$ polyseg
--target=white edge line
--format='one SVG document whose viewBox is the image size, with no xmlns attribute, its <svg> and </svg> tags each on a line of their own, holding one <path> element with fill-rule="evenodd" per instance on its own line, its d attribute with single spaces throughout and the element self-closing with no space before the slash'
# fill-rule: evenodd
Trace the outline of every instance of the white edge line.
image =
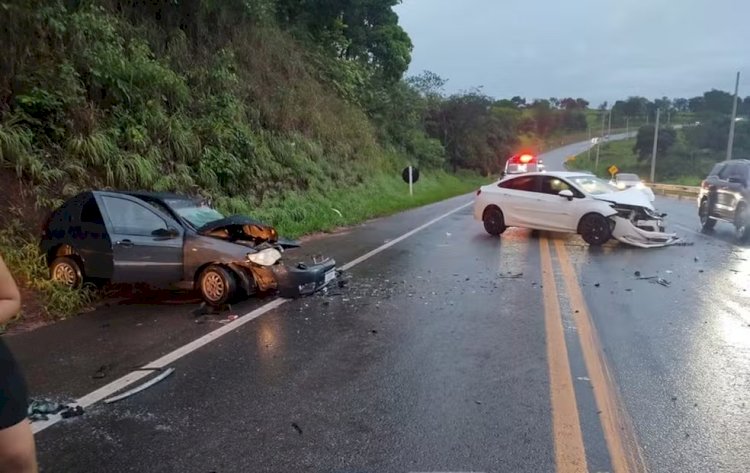
<svg viewBox="0 0 750 473">
<path fill-rule="evenodd" d="M 133 371 L 98 389 L 80 398 L 73 403 L 85 408 L 97 403 L 132 384 L 152 374 L 154 369 L 162 368 L 180 359 L 219 338 L 229 333 L 288 302 L 290 299 L 278 298 L 205 335 L 143 366 L 142 370 Z M 346 271 L 402 241 L 447 217 L 471 205 L 474 202 L 469 202 L 431 220 L 426 223 L 343 265 L 340 269 Z M 47 421 L 32 422 L 32 430 L 35 435 L 63 419 L 58 415 L 51 415 Z"/>
</svg>

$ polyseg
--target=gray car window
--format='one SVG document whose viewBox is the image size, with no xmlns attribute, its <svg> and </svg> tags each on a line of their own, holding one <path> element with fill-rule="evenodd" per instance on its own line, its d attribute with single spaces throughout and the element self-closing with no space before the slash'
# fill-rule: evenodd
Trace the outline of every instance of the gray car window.
<svg viewBox="0 0 750 473">
<path fill-rule="evenodd" d="M 113 231 L 118 234 L 140 236 L 151 236 L 154 231 L 167 228 L 167 223 L 155 213 L 144 206 L 128 200 L 114 197 L 102 197 L 106 209 L 113 226 Z"/>
<path fill-rule="evenodd" d="M 728 164 L 723 167 L 719 172 L 718 177 L 723 180 L 726 180 L 732 173 L 734 168 L 734 164 Z"/>
</svg>

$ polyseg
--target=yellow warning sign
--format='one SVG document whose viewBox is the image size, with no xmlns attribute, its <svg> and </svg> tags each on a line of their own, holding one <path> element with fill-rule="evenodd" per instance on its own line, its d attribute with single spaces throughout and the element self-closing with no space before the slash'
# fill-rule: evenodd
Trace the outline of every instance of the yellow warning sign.
<svg viewBox="0 0 750 473">
<path fill-rule="evenodd" d="M 617 166 L 613 165 L 608 168 L 608 172 L 613 176 L 619 172 L 619 168 Z"/>
</svg>

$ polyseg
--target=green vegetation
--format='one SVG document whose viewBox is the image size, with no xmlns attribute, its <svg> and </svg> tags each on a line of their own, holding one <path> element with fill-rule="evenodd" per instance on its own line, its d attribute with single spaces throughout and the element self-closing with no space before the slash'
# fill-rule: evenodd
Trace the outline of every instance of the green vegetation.
<svg viewBox="0 0 750 473">
<path fill-rule="evenodd" d="M 371 2 L 356 0 L 311 5 L 297 0 L 229 0 L 225 2 L 113 0 L 74 1 L 4 0 L 0 4 L 5 26 L 0 33 L 5 50 L 0 59 L 0 178 L 20 181 L 22 194 L 34 196 L 13 215 L 42 215 L 67 198 L 87 188 L 144 189 L 185 192 L 209 197 L 226 213 L 246 213 L 269 221 L 289 235 L 329 229 L 467 192 L 479 184 L 478 169 L 488 174 L 502 164 L 487 164 L 487 155 L 500 156 L 488 143 L 508 150 L 516 138 L 513 124 L 496 121 L 471 134 L 442 128 L 429 120 L 445 110 L 455 97 L 447 98 L 428 81 L 402 78 L 410 61 L 411 44 L 392 8 L 398 1 Z M 39 221 L 28 217 L 16 226 L 15 216 L 2 215 L 0 249 L 22 286 L 37 292 L 50 317 L 66 317 L 91 301 L 91 291 L 67 291 L 47 281 L 47 271 L 36 247 Z M 422 178 L 410 199 L 399 172 L 408 163 L 422 168 Z M 506 126 L 502 135 L 492 126 Z"/>
<path fill-rule="evenodd" d="M 325 194 L 290 194 L 280 201 L 274 202 L 255 213 L 264 220 L 276 222 L 280 234 L 293 237 L 317 231 L 327 231 L 343 225 L 354 224 L 373 217 L 387 215 L 413 207 L 430 203 L 470 192 L 487 183 L 487 179 L 470 172 L 462 172 L 457 175 L 439 171 L 420 176 L 419 182 L 414 185 L 414 195 L 409 197 L 408 186 L 400 177 L 380 176 L 356 188 L 335 190 Z"/>
<path fill-rule="evenodd" d="M 623 172 L 636 173 L 643 178 L 650 177 L 650 163 L 653 147 L 654 125 L 653 115 L 658 107 L 663 113 L 671 113 L 686 125 L 678 129 L 661 123 L 659 137 L 655 178 L 657 182 L 690 185 L 698 185 L 716 163 L 725 160 L 730 124 L 733 98 L 729 93 L 713 89 L 699 97 L 671 100 L 665 97 L 651 102 L 641 97 L 632 97 L 625 101 L 618 101 L 613 108 L 613 121 L 618 108 L 625 114 L 650 117 L 651 125 L 640 126 L 636 139 L 632 140 L 605 143 L 601 148 L 598 175 L 608 177 L 607 168 L 614 164 Z M 750 109 L 750 97 L 743 99 L 738 99 L 738 113 L 740 117 L 737 122 L 733 152 L 735 158 L 750 156 L 750 122 L 746 119 Z M 568 163 L 568 168 L 595 171 L 595 151 L 592 150 L 590 159 L 587 151 Z"/>
<path fill-rule="evenodd" d="M 85 287 L 80 290 L 69 289 L 49 280 L 47 266 L 44 257 L 41 253 L 37 242 L 29 240 L 21 229 L 17 221 L 0 230 L 0 244 L 3 259 L 10 270 L 21 286 L 34 291 L 39 295 L 41 305 L 45 312 L 45 316 L 52 320 L 66 318 L 79 312 L 95 300 L 96 294 L 93 288 Z M 1 332 L 5 327 L 0 327 Z"/>
<path fill-rule="evenodd" d="M 0 0 L 2 54 L 0 58 L 0 181 L 19 183 L 19 195 L 31 196 L 13 213 L 0 214 L 5 229 L 0 247 L 24 286 L 40 293 L 51 316 L 65 316 L 90 301 L 89 292 L 66 292 L 42 283 L 47 272 L 35 249 L 40 219 L 26 216 L 41 216 L 68 197 L 88 188 L 146 189 L 196 194 L 211 198 L 223 212 L 256 215 L 292 235 L 331 228 L 462 193 L 476 186 L 480 178 L 500 171 L 507 157 L 523 149 L 533 152 L 573 134 L 584 134 L 594 118 L 584 98 L 496 99 L 476 90 L 446 95 L 445 80 L 429 72 L 405 79 L 413 47 L 392 9 L 400 0 L 303 1 L 299 0 Z M 724 94 L 714 91 L 699 100 L 650 101 L 636 97 L 614 104 L 612 128 L 623 128 L 623 116 L 635 124 L 647 120 L 657 105 L 679 113 L 707 113 L 726 106 Z M 399 180 L 400 169 L 409 164 L 420 166 L 423 178 L 413 199 L 405 197 L 406 186 Z M 24 215 L 21 226 L 13 224 L 18 215 Z"/>
</svg>

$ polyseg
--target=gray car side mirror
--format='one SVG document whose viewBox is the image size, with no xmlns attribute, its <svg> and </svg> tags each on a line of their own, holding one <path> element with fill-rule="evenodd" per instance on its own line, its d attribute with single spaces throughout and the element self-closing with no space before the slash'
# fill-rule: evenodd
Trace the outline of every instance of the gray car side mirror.
<svg viewBox="0 0 750 473">
<path fill-rule="evenodd" d="M 566 198 L 570 201 L 572 201 L 574 197 L 573 191 L 566 189 L 561 191 L 557 194 L 560 196 Z"/>
</svg>

